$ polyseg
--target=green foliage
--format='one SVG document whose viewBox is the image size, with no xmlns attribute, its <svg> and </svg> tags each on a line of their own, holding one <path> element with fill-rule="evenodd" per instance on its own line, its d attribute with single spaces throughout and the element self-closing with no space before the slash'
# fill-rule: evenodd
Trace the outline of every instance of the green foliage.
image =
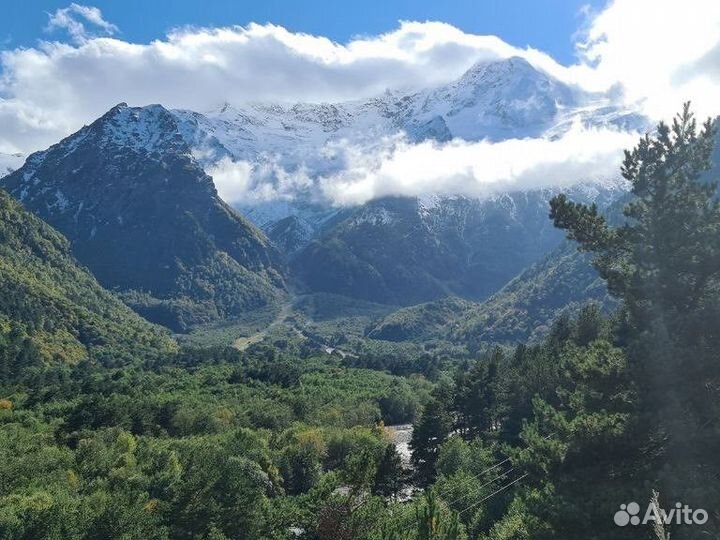
<svg viewBox="0 0 720 540">
<path fill-rule="evenodd" d="M 584 250 L 594 253 L 594 265 L 606 281 L 611 292 L 623 300 L 626 313 L 622 335 L 642 403 L 640 416 L 646 432 L 642 436 L 660 457 L 654 464 L 654 481 L 662 484 L 663 491 L 696 496 L 692 478 L 699 482 L 714 466 L 712 457 L 719 436 L 713 424 L 719 401 L 715 381 L 720 373 L 716 352 L 720 344 L 716 330 L 720 320 L 720 204 L 717 197 L 717 184 L 703 174 L 710 169 L 715 130 L 710 119 L 699 129 L 687 103 L 671 125 L 660 123 L 654 136 L 645 136 L 633 150 L 626 152 L 621 174 L 631 183 L 633 197 L 623 210 L 628 222 L 619 227 L 612 227 L 592 208 L 570 202 L 561 196 L 553 200 L 551 216 Z M 659 474 L 664 467 L 668 472 Z"/>
<path fill-rule="evenodd" d="M 452 427 L 452 420 L 445 404 L 436 399 L 432 399 L 425 406 L 419 420 L 415 424 L 410 445 L 412 452 L 412 458 L 417 479 L 421 485 L 428 485 L 435 479 L 435 467 L 440 447 L 451 433 Z"/>
<path fill-rule="evenodd" d="M 425 391 L 427 381 L 401 379 L 382 373 L 343 367 L 326 356 L 293 364 L 282 352 L 265 349 L 244 353 L 229 349 L 186 350 L 115 368 L 84 362 L 74 366 L 56 364 L 27 367 L 8 384 L 0 385 L 3 406 L 0 410 L 0 538 L 38 540 L 54 538 L 103 539 L 287 538 L 291 527 L 315 532 L 328 525 L 327 517 L 347 507 L 347 526 L 353 540 L 371 535 L 386 512 L 385 501 L 369 493 L 391 494 L 399 489 L 397 455 L 387 440 L 380 419 L 380 403 L 396 392 L 409 396 Z M 346 504 L 336 490 L 348 490 L 353 500 Z M 5 355 L 17 350 L 2 349 Z"/>
<path fill-rule="evenodd" d="M 460 540 L 465 537 L 462 530 L 457 514 L 453 513 L 448 516 L 439 505 L 437 500 L 432 491 L 425 496 L 425 504 L 417 508 L 416 512 L 417 520 L 417 540 Z"/>
<path fill-rule="evenodd" d="M 402 460 L 394 444 L 390 444 L 385 447 L 385 450 L 377 465 L 372 490 L 374 494 L 386 497 L 396 498 L 402 490 L 408 479 L 408 474 L 403 465 Z"/>
<path fill-rule="evenodd" d="M 172 349 L 176 346 L 163 331 L 150 325 L 127 308 L 114 296 L 100 287 L 94 278 L 72 258 L 67 241 L 50 227 L 25 211 L 5 193 L 0 191 L 0 321 L 0 375 L 5 377 L 16 374 L 22 368 L 54 360 L 70 363 L 77 363 L 88 358 L 107 363 L 126 363 L 133 357 L 149 357 Z"/>
<path fill-rule="evenodd" d="M 187 143 L 177 138 L 158 139 L 155 152 L 137 152 L 118 144 L 111 135 L 117 122 L 147 126 L 152 124 L 162 133 L 177 132 L 177 119 L 161 106 L 129 110 L 126 105 L 119 105 L 69 138 L 49 148 L 3 179 L 3 187 L 31 211 L 62 233 L 70 242 L 74 256 L 90 269 L 103 286 L 126 293 L 127 302 L 153 322 L 164 324 L 176 331 L 185 331 L 192 325 L 217 321 L 277 302 L 284 293 L 284 268 L 279 256 L 264 234 L 219 198 L 210 178 L 191 156 L 192 150 Z"/>
<path fill-rule="evenodd" d="M 616 227 L 595 208 L 573 203 L 560 195 L 551 203 L 554 221 L 594 256 L 594 266 L 623 306 L 607 319 L 600 304 L 583 305 L 555 317 L 542 342 L 508 349 L 494 348 L 472 360 L 459 362 L 440 347 L 368 340 L 345 359 L 286 344 L 279 349 L 266 342 L 241 351 L 222 347 L 175 350 L 165 336 L 130 313 L 71 260 L 64 239 L 1 196 L 0 261 L 8 270 L 0 305 L 0 540 L 91 539 L 209 540 L 314 538 L 321 540 L 523 540 L 633 538 L 644 531 L 615 528 L 611 517 L 622 501 L 647 499 L 657 489 L 694 507 L 713 508 L 720 499 L 717 485 L 718 413 L 720 294 L 720 210 L 715 185 L 701 173 L 708 167 L 713 131 L 709 123 L 699 132 L 687 108 L 671 127 L 662 125 L 627 155 L 622 172 L 634 187 L 624 223 Z M 450 300 L 386 318 L 399 330 L 446 332 L 442 314 L 461 316 L 466 306 Z M 408 479 L 396 447 L 388 442 L 383 423 L 415 421 L 410 445 L 416 485 L 425 491 L 404 504 L 395 500 Z M 665 538 L 718 537 L 713 521 L 702 527 L 654 531 Z M 90 291 L 84 300 L 79 293 L 81 285 Z"/>
<path fill-rule="evenodd" d="M 611 325 L 604 324 L 592 308 L 585 309 L 576 321 L 560 319 L 543 347 L 559 366 L 556 397 L 533 398 L 533 410 L 521 433 L 523 445 L 512 452 L 514 464 L 526 470 L 536 487 L 520 490 L 502 520 L 491 528 L 487 538 L 515 538 L 548 539 L 571 535 L 586 538 L 635 538 L 638 532 L 615 528 L 609 518 L 621 500 L 646 500 L 657 486 L 690 506 L 712 505 L 720 499 L 716 484 L 707 479 L 716 472 L 716 454 L 720 437 L 714 422 L 720 401 L 715 383 L 718 373 L 717 355 L 720 294 L 718 256 L 720 252 L 720 206 L 716 195 L 717 185 L 703 174 L 709 168 L 715 130 L 709 121 L 699 130 L 687 105 L 670 127 L 661 122 L 654 136 L 646 136 L 625 157 L 622 174 L 632 185 L 632 198 L 625 208 L 626 222 L 614 227 L 595 207 L 577 204 L 560 195 L 551 201 L 551 217 L 583 250 L 594 254 L 593 264 L 610 289 L 624 304 Z M 717 535 L 716 523 L 705 526 L 680 527 L 672 532 L 673 539 Z"/>
<path fill-rule="evenodd" d="M 354 349 L 354 354 L 345 359 L 346 363 L 351 366 L 388 371 L 397 375 L 408 375 L 414 373 L 420 373 L 431 379 L 436 378 L 445 359 L 440 351 L 430 351 L 418 344 L 412 343 L 396 343 L 373 340 L 362 340 Z"/>
<path fill-rule="evenodd" d="M 466 370 L 458 370 L 455 383 L 455 408 L 458 417 L 456 423 L 458 428 L 469 437 L 476 437 L 487 432 L 497 430 L 499 425 L 498 380 L 499 363 L 504 359 L 500 350 L 495 350 L 488 359 L 477 361 Z"/>
<path fill-rule="evenodd" d="M 421 342 L 446 337 L 458 323 L 458 318 L 467 314 L 475 304 L 458 298 L 448 297 L 434 302 L 430 302 L 401 309 L 385 317 L 380 321 L 369 328 L 366 334 L 370 338 L 391 341 L 406 341 Z"/>
<path fill-rule="evenodd" d="M 499 477 L 487 480 L 491 494 L 477 483 L 484 473 L 471 474 L 468 456 L 471 446 L 454 436 L 441 447 L 435 464 L 439 477 L 433 488 L 459 513 L 470 533 L 484 540 L 516 539 L 539 540 L 574 537 L 628 539 L 653 532 L 617 528 L 611 519 L 621 500 L 646 500 L 657 487 L 694 507 L 711 506 L 720 500 L 715 481 L 708 480 L 718 474 L 715 458 L 720 438 L 715 422 L 720 401 L 716 383 L 720 369 L 717 361 L 720 294 L 720 204 L 716 196 L 717 185 L 704 174 L 710 163 L 714 131 L 709 122 L 699 131 L 687 107 L 670 128 L 661 123 L 655 136 L 644 137 L 635 149 L 627 153 L 622 172 L 632 186 L 632 196 L 625 208 L 625 222 L 616 226 L 595 207 L 577 204 L 560 195 L 551 202 L 551 216 L 583 250 L 591 253 L 596 270 L 622 305 L 616 314 L 605 321 L 597 304 L 578 309 L 574 318 L 565 313 L 556 319 L 542 344 L 517 347 L 512 355 L 491 354 L 461 368 L 452 385 L 443 390 L 443 403 L 453 403 L 447 412 L 462 437 L 482 440 L 496 455 L 494 467 Z M 717 524 L 672 528 L 672 538 L 716 537 Z"/>
<path fill-rule="evenodd" d="M 492 343 L 512 343 L 525 340 L 540 341 L 548 335 L 553 324 L 560 316 L 577 314 L 586 302 L 596 302 L 606 312 L 617 304 L 609 297 L 605 285 L 591 265 L 588 255 L 578 253 L 570 243 L 564 243 L 545 258 L 531 266 L 510 282 L 499 292 L 461 317 L 452 333 L 452 340 L 467 343 L 471 350 L 478 350 Z"/>
</svg>

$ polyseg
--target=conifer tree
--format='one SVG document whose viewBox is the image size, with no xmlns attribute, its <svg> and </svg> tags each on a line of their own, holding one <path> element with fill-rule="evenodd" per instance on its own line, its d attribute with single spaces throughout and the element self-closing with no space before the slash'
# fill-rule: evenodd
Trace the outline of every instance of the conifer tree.
<svg viewBox="0 0 720 540">
<path fill-rule="evenodd" d="M 414 428 L 410 445 L 412 452 L 412 460 L 418 480 L 422 485 L 428 485 L 434 480 L 436 472 L 435 467 L 439 449 L 451 432 L 452 428 L 451 419 L 445 407 L 437 400 L 433 399 L 426 404 L 419 421 Z"/>
<path fill-rule="evenodd" d="M 613 227 L 596 207 L 575 203 L 560 195 L 551 200 L 551 217 L 557 227 L 566 230 L 569 238 L 578 242 L 580 249 L 595 254 L 593 264 L 607 283 L 610 292 L 622 301 L 624 317 L 615 339 L 624 347 L 628 362 L 628 375 L 638 392 L 639 404 L 634 424 L 636 447 L 643 449 L 644 455 L 635 464 L 635 472 L 644 474 L 646 482 L 683 501 L 700 505 L 720 500 L 720 492 L 707 479 L 720 474 L 715 456 L 720 444 L 720 428 L 715 420 L 720 412 L 720 390 L 716 382 L 720 374 L 717 352 L 720 346 L 720 206 L 717 195 L 717 183 L 709 176 L 716 126 L 709 120 L 699 127 L 687 103 L 671 125 L 660 123 L 654 134 L 644 136 L 635 148 L 626 152 L 621 172 L 631 187 L 631 199 L 624 209 L 625 222 Z M 596 403 L 588 410 L 602 413 L 602 403 Z"/>
</svg>

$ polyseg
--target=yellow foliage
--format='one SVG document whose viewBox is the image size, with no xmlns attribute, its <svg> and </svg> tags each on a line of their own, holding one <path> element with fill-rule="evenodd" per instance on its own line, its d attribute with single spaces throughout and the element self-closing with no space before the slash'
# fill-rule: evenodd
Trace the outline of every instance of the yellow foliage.
<svg viewBox="0 0 720 540">
<path fill-rule="evenodd" d="M 37 332 L 32 339 L 45 361 L 49 362 L 56 359 L 68 364 L 75 365 L 86 359 L 88 355 L 87 350 L 73 334 L 63 329 L 52 333 L 43 331 Z"/>
<path fill-rule="evenodd" d="M 232 425 L 235 415 L 233 411 L 226 407 L 219 407 L 215 413 L 215 417 L 219 425 L 223 427 L 228 427 Z"/>
<path fill-rule="evenodd" d="M 80 479 L 77 473 L 73 470 L 68 470 L 67 473 L 67 479 L 68 483 L 72 489 L 77 490 L 80 484 Z"/>
<path fill-rule="evenodd" d="M 130 432 L 123 431 L 118 434 L 116 441 L 116 446 L 118 450 L 124 454 L 130 454 L 134 453 L 137 447 L 137 440 Z"/>
<path fill-rule="evenodd" d="M 309 430 L 303 431 L 297 434 L 296 438 L 299 445 L 305 445 L 310 446 L 320 455 L 324 454 L 326 446 L 324 435 L 320 429 L 311 429 Z"/>
<path fill-rule="evenodd" d="M 0 399 L 0 410 L 11 410 L 13 405 L 12 401 L 8 399 Z"/>
</svg>

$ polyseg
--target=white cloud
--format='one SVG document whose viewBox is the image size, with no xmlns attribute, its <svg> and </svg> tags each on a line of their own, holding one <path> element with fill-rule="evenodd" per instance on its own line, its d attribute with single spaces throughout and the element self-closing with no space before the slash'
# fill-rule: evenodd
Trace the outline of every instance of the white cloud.
<svg viewBox="0 0 720 540">
<path fill-rule="evenodd" d="M 570 185 L 580 182 L 604 182 L 617 180 L 623 149 L 633 145 L 637 138 L 636 134 L 609 129 L 592 129 L 576 124 L 559 139 L 535 138 L 472 142 L 457 140 L 445 143 L 430 141 L 414 144 L 398 136 L 379 141 L 372 149 L 340 140 L 330 143 L 318 151 L 330 154 L 345 165 L 339 172 L 332 174 L 312 173 L 301 167 L 292 171 L 285 170 L 278 162 L 256 164 L 224 158 L 208 170 L 214 181 L 222 198 L 231 203 L 245 205 L 273 200 L 291 200 L 299 194 L 314 194 L 319 199 L 338 205 L 360 204 L 376 198 L 390 195 L 419 196 L 434 194 L 457 194 L 479 197 L 501 192 Z"/>
<path fill-rule="evenodd" d="M 387 148 L 382 152 L 369 155 L 358 148 L 348 148 L 348 167 L 339 174 L 320 179 L 321 191 L 336 204 L 359 204 L 378 197 L 393 195 L 421 196 L 431 194 L 460 194 L 470 196 L 484 196 L 502 192 L 568 185 L 581 181 L 605 181 L 616 178 L 623 149 L 633 144 L 636 138 L 634 134 L 608 129 L 586 129 L 576 125 L 560 138 L 512 139 L 494 143 L 489 141 L 469 142 L 457 140 L 442 144 L 428 141 L 418 144 L 398 143 Z"/>
<path fill-rule="evenodd" d="M 243 161 L 232 162 L 229 158 L 225 157 L 207 170 L 208 174 L 212 177 L 218 193 L 223 200 L 230 202 L 242 201 L 250 190 L 252 166 L 249 162 Z"/>
<path fill-rule="evenodd" d="M 646 112 L 655 119 L 667 118 L 678 111 L 683 101 L 692 100 L 697 111 L 704 115 L 720 115 L 720 2 L 713 0 L 614 0 L 604 9 L 592 16 L 578 45 L 583 63 L 571 68 L 574 78 L 587 86 L 602 88 L 621 82 L 629 101 L 643 100 Z"/>
<path fill-rule="evenodd" d="M 441 22 L 402 22 L 397 29 L 384 35 L 355 38 L 342 45 L 320 36 L 291 32 L 279 26 L 250 24 L 246 27 L 183 28 L 145 45 L 105 36 L 118 32 L 96 8 L 73 4 L 50 15 L 49 28 L 67 30 L 74 42 L 42 42 L 37 47 L 1 51 L 0 58 L 0 153 L 27 153 L 47 146 L 91 121 L 121 100 L 137 106 L 151 103 L 202 111 L 219 107 L 223 102 L 270 101 L 338 101 L 378 95 L 389 88 L 425 87 L 453 80 L 478 60 L 521 56 L 557 78 L 594 90 L 613 89 L 629 101 L 644 103 L 645 110 L 655 119 L 670 117 L 689 98 L 702 114 L 720 114 L 720 3 L 715 0 L 614 0 L 597 13 L 590 13 L 578 35 L 578 64 L 564 67 L 539 50 L 516 48 L 493 36 L 472 35 Z M 325 195 L 343 204 L 388 194 L 419 194 L 430 190 L 480 193 L 502 187 L 539 185 L 543 182 L 602 175 L 616 171 L 621 149 L 634 144 L 634 136 L 617 132 L 574 129 L 559 140 L 513 140 L 495 144 L 454 142 L 445 145 L 391 141 L 376 152 L 349 146 L 341 149 L 348 167 L 340 173 L 320 179 L 302 167 L 288 172 L 276 163 L 219 162 L 212 171 L 221 194 L 231 200 L 243 197 L 258 200 L 287 197 L 318 182 Z"/>
<path fill-rule="evenodd" d="M 80 43 L 84 42 L 93 35 L 85 28 L 88 22 L 98 30 L 107 35 L 112 35 L 119 31 L 117 27 L 103 18 L 102 13 L 99 8 L 72 3 L 66 8 L 57 9 L 54 13 L 50 15 L 46 31 L 50 32 L 57 29 L 65 29 L 73 40 Z"/>
<path fill-rule="evenodd" d="M 267 159 L 258 163 L 252 163 L 242 160 L 234 161 L 228 157 L 224 157 L 208 168 L 207 173 L 212 177 L 218 193 L 223 200 L 235 204 L 243 204 L 247 205 L 276 200 L 292 201 L 299 193 L 309 193 L 316 185 L 317 175 L 311 175 L 304 165 L 297 166 L 290 170 L 282 166 L 277 159 Z"/>
</svg>

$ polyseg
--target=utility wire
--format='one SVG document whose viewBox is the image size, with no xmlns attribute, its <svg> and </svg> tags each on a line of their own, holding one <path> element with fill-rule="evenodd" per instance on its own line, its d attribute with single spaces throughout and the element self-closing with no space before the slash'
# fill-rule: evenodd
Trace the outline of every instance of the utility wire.
<svg viewBox="0 0 720 540">
<path fill-rule="evenodd" d="M 458 513 L 458 515 L 462 515 L 465 512 L 476 507 L 484 502 L 489 499 L 500 493 L 506 489 L 519 482 L 529 475 L 529 473 L 525 473 L 525 474 L 503 486 L 494 492 L 489 495 L 465 508 Z"/>
<path fill-rule="evenodd" d="M 479 479 L 487 473 L 497 468 L 510 461 L 511 461 L 511 458 L 506 458 L 500 462 L 476 474 L 464 479 L 460 484 L 461 485 L 465 484 L 473 480 Z M 450 490 L 443 494 L 442 492 L 439 493 L 441 497 L 444 496 L 451 495 Z"/>
<path fill-rule="evenodd" d="M 496 481 L 500 479 L 505 477 L 516 469 L 513 467 L 508 470 L 504 473 L 483 484 L 477 488 L 479 490 L 490 485 Z M 469 493 L 461 496 L 451 502 L 448 503 L 448 506 L 452 507 L 455 504 L 459 502 L 463 499 L 470 495 Z"/>
<path fill-rule="evenodd" d="M 496 464 L 484 470 L 477 474 L 463 480 L 460 484 L 461 486 L 473 480 L 476 480 L 485 475 L 486 473 L 498 468 L 504 464 L 509 462 L 512 459 L 508 457 Z M 548 440 L 556 434 L 554 432 L 543 437 L 544 440 Z M 451 494 L 449 490 L 443 494 L 442 492 L 439 492 L 440 496 L 443 497 Z M 509 469 L 508 473 L 514 469 Z M 484 484 L 483 487 L 489 484 Z"/>
</svg>

